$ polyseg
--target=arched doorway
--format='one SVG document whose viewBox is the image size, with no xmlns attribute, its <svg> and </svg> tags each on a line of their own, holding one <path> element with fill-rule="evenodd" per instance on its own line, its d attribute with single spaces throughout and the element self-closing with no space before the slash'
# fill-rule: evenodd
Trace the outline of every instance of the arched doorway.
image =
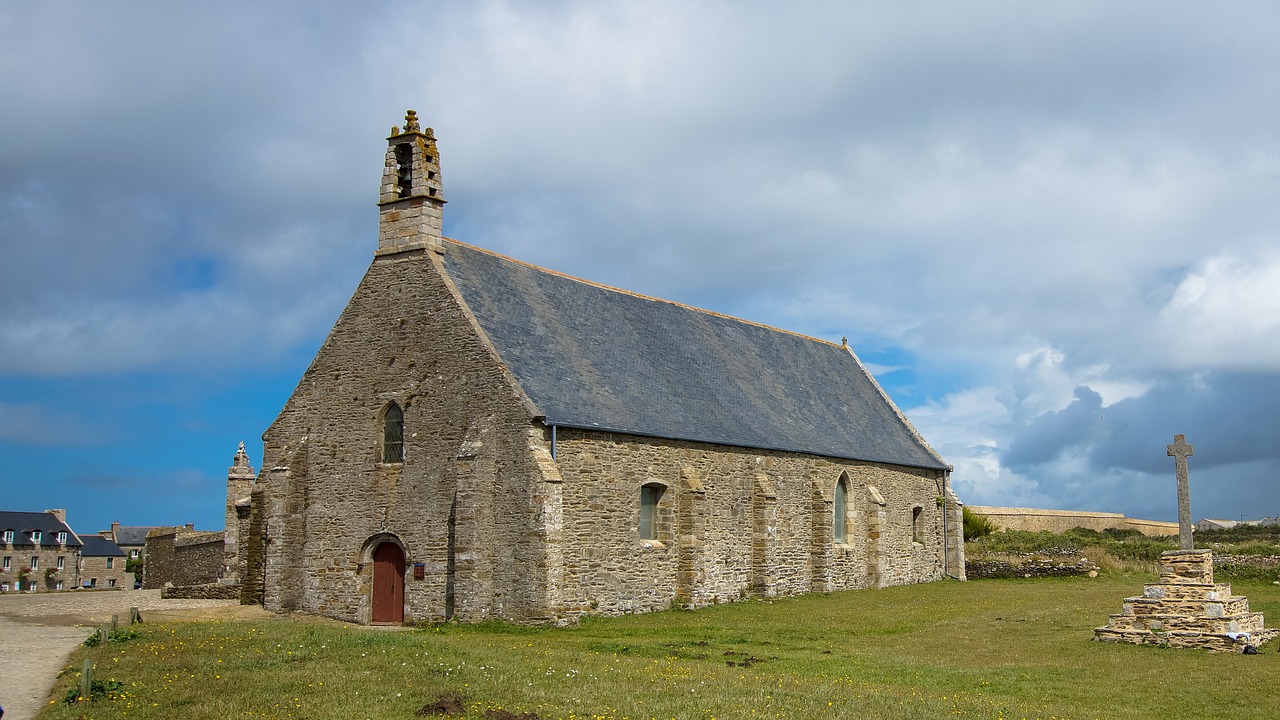
<svg viewBox="0 0 1280 720">
<path fill-rule="evenodd" d="M 373 551 L 373 582 L 371 612 L 371 624 L 398 624 L 403 622 L 404 614 L 404 589 L 405 559 L 403 551 L 395 542 L 382 542 Z"/>
</svg>

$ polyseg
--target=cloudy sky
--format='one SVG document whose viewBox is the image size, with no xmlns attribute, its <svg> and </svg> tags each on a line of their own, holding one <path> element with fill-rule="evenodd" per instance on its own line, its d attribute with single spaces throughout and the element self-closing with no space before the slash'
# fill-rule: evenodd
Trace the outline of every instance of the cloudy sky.
<svg viewBox="0 0 1280 720">
<path fill-rule="evenodd" d="M 1178 432 L 1192 442 L 1193 515 L 1237 518 L 1280 514 L 1280 41 L 1280 6 L 1270 2 L 872 3 L 656 2 L 278 3 L 98 3 L 89 1 L 0 5 L 0 480 L 3 509 L 69 508 L 72 527 L 90 533 L 111 523 L 222 525 L 225 471 L 242 439 L 257 467 L 260 439 L 360 279 L 376 244 L 376 201 L 387 132 L 412 107 L 439 136 L 449 236 L 566 273 L 850 344 L 954 470 L 954 486 L 967 503 L 1116 511 L 1154 519 L 1176 519 L 1172 461 L 1164 450 Z"/>
</svg>

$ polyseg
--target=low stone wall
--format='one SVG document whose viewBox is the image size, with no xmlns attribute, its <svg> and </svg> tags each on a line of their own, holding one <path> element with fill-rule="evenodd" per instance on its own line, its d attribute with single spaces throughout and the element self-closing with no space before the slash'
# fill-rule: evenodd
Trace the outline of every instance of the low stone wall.
<svg viewBox="0 0 1280 720">
<path fill-rule="evenodd" d="M 1175 536 L 1179 533 L 1177 523 L 1129 518 L 1122 514 L 1116 513 L 968 505 L 970 513 L 984 516 L 1002 530 L 1061 533 L 1077 527 L 1098 531 L 1111 530 L 1136 530 L 1150 537 Z"/>
<path fill-rule="evenodd" d="M 201 599 L 238 600 L 240 596 L 240 589 L 238 585 L 217 583 L 206 584 L 166 587 L 161 590 L 161 598 L 166 599 Z"/>
<path fill-rule="evenodd" d="M 966 561 L 966 576 L 968 580 L 1018 578 L 1079 576 L 1097 572 L 1097 566 L 1088 560 L 1083 558 L 1066 560 L 1029 559 L 1025 563 L 1005 560 L 990 560 Z"/>
<path fill-rule="evenodd" d="M 1266 569 L 1273 569 L 1280 568 L 1280 556 L 1268 556 L 1246 555 L 1241 556 L 1233 555 L 1219 555 L 1215 553 L 1213 562 L 1215 566 L 1232 565 L 1238 565 Z"/>
</svg>

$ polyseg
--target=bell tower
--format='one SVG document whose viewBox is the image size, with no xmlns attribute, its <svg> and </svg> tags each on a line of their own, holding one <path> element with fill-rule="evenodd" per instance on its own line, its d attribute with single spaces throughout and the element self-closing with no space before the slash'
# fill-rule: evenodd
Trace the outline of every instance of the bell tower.
<svg viewBox="0 0 1280 720">
<path fill-rule="evenodd" d="M 375 255 L 384 255 L 419 249 L 443 252 L 442 233 L 443 188 L 436 142 L 432 128 L 421 129 L 415 110 L 407 110 L 404 131 L 394 125 L 391 129 L 380 191 L 379 243 Z"/>
</svg>

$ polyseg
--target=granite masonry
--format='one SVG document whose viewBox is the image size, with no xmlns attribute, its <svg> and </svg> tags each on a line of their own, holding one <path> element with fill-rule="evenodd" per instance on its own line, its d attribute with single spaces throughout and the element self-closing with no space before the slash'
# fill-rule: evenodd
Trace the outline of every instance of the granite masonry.
<svg viewBox="0 0 1280 720">
<path fill-rule="evenodd" d="M 949 468 L 913 429 L 848 347 L 564 276 L 442 237 L 443 188 L 435 136 L 410 111 L 404 128 L 392 128 L 381 187 L 379 243 L 367 273 L 277 419 L 263 435 L 265 456 L 256 477 L 241 450 L 229 474 L 223 583 L 238 583 L 241 600 L 363 623 L 501 619 L 524 623 L 568 624 L 585 615 L 633 613 L 767 597 L 964 577 L 961 505 L 949 486 Z"/>
<path fill-rule="evenodd" d="M 1230 584 L 1213 582 L 1213 554 L 1211 550 L 1176 550 L 1162 553 L 1160 583 L 1146 585 L 1142 597 L 1125 598 L 1122 613 L 1110 616 L 1109 625 L 1095 629 L 1095 638 L 1101 641 L 1156 645 L 1173 648 L 1190 648 L 1241 653 L 1248 646 L 1255 647 L 1276 637 L 1278 630 L 1265 628 L 1262 613 L 1250 612 L 1247 598 L 1233 595 Z"/>
</svg>

